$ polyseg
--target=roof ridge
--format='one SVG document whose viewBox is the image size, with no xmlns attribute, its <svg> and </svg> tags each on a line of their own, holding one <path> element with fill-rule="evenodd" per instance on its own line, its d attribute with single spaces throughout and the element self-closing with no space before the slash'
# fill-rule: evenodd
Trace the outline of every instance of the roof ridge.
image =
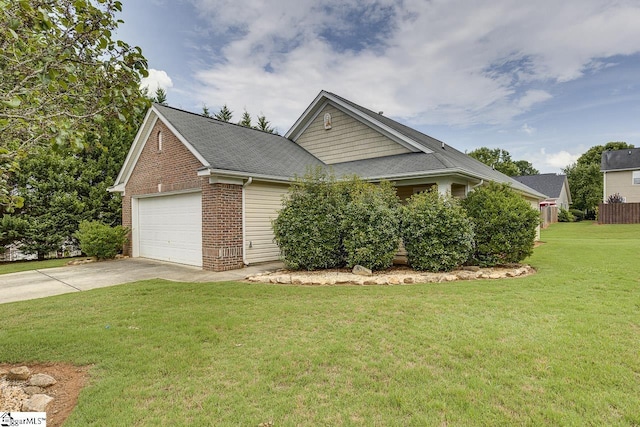
<svg viewBox="0 0 640 427">
<path fill-rule="evenodd" d="M 249 127 L 236 123 L 223 121 L 211 116 L 210 117 L 204 116 L 204 115 L 175 107 L 154 102 L 153 105 L 171 109 L 180 112 L 196 116 L 205 119 L 209 119 L 214 121 L 222 125 L 226 124 L 236 126 L 240 128 L 254 130 L 252 131 L 260 132 L 277 136 L 282 136 L 281 134 L 268 132 L 253 127 Z"/>
</svg>

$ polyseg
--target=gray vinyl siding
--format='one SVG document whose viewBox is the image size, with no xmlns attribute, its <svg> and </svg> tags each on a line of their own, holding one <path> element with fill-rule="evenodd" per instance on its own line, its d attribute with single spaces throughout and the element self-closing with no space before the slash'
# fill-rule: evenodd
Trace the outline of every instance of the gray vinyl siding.
<svg viewBox="0 0 640 427">
<path fill-rule="evenodd" d="M 328 104 L 298 138 L 295 142 L 322 161 L 328 164 L 381 157 L 400 154 L 410 153 L 411 151 L 378 132 L 351 117 L 333 106 Z M 328 111 L 332 118 L 332 128 L 328 130 L 324 128 L 324 115 Z"/>
<path fill-rule="evenodd" d="M 271 220 L 277 217 L 277 213 L 282 207 L 282 197 L 287 193 L 289 186 L 285 185 L 265 183 L 253 183 L 245 188 L 245 251 L 247 262 L 251 264 L 254 263 L 278 260 L 280 252 L 278 247 L 273 241 L 274 237 L 271 224 Z"/>
</svg>

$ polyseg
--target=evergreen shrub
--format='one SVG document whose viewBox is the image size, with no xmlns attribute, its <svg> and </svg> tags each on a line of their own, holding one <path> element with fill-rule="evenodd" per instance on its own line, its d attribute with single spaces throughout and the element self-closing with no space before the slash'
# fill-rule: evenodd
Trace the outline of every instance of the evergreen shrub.
<svg viewBox="0 0 640 427">
<path fill-rule="evenodd" d="M 402 209 L 402 235 L 410 266 L 416 270 L 437 271 L 449 271 L 463 264 L 469 257 L 473 250 L 474 235 L 472 223 L 456 199 L 449 196 L 443 196 L 434 191 L 413 195 Z"/>
<path fill-rule="evenodd" d="M 345 257 L 346 266 L 350 268 L 356 265 L 361 265 L 372 270 L 383 270 L 391 266 L 399 245 L 400 235 L 399 201 L 394 188 L 389 182 L 383 182 L 378 185 L 363 182 L 356 177 L 351 180 L 340 183 L 347 202 L 342 213 L 341 231 Z"/>
<path fill-rule="evenodd" d="M 128 229 L 118 225 L 113 227 L 102 223 L 98 221 L 82 221 L 79 225 L 79 229 L 74 235 L 79 241 L 82 252 L 89 256 L 94 256 L 100 259 L 110 259 L 115 257 L 121 250 L 124 244 L 127 240 Z"/>
<path fill-rule="evenodd" d="M 471 263 L 484 267 L 519 262 L 532 254 L 536 235 L 536 228 L 540 224 L 539 211 L 535 209 L 522 197 L 513 190 L 509 184 L 492 183 L 475 189 L 461 203 L 474 224 L 475 238 L 475 249 L 470 259 Z"/>
</svg>

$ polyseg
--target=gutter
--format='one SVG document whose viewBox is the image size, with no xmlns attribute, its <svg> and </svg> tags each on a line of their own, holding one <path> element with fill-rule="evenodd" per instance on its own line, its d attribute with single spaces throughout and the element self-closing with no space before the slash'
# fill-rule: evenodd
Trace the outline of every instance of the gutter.
<svg viewBox="0 0 640 427">
<path fill-rule="evenodd" d="M 252 184 L 253 178 L 249 176 L 247 180 L 242 186 L 242 240 L 243 250 L 242 254 L 243 258 L 243 263 L 246 267 L 249 265 L 246 254 L 246 201 L 245 188 Z"/>
</svg>

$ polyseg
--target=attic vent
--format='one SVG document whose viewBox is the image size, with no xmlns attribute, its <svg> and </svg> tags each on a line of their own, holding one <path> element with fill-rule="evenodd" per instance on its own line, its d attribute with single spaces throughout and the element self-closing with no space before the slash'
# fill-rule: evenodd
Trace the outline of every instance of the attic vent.
<svg viewBox="0 0 640 427">
<path fill-rule="evenodd" d="M 383 115 L 383 111 L 379 111 L 378 113 L 379 115 Z"/>
<path fill-rule="evenodd" d="M 327 111 L 324 115 L 324 129 L 327 130 L 328 130 L 332 128 L 332 121 L 331 114 L 328 112 Z"/>
</svg>

